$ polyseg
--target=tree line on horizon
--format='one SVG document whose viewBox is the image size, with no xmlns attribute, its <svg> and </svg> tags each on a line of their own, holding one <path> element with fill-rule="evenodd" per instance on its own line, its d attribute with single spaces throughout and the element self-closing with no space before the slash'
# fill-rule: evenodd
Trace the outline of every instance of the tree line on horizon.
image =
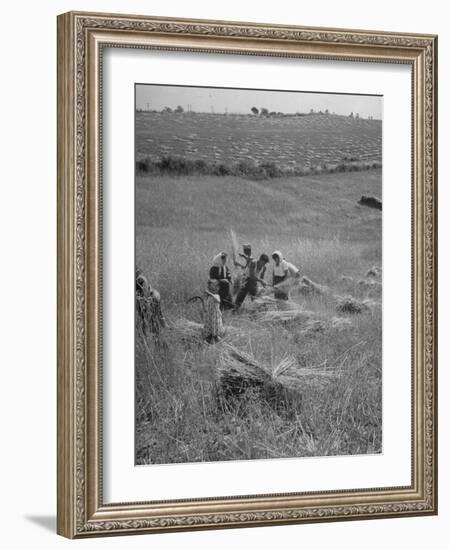
<svg viewBox="0 0 449 550">
<path fill-rule="evenodd" d="M 253 106 L 246 115 L 256 117 L 288 117 L 297 116 L 320 115 L 347 116 L 348 118 L 361 119 L 365 118 L 358 113 L 351 112 L 347 115 L 340 115 L 334 112 L 330 112 L 329 109 L 321 110 L 310 109 L 308 113 L 300 112 L 290 113 L 286 113 L 279 111 L 269 111 L 269 109 L 265 107 L 259 107 Z M 172 108 L 166 105 L 162 110 L 138 108 L 136 112 L 165 113 L 171 113 L 182 114 L 187 112 L 189 114 L 210 114 L 225 115 L 232 114 L 245 115 L 245 113 L 230 113 L 226 112 L 222 113 L 196 111 L 189 109 L 186 111 L 180 104 L 176 108 Z M 374 116 L 368 115 L 365 120 L 374 120 Z"/>
</svg>

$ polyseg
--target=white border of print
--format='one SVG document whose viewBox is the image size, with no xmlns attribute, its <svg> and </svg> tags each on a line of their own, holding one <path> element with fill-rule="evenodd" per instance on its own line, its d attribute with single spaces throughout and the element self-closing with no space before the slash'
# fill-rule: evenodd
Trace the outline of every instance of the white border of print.
<svg viewBox="0 0 449 550">
<path fill-rule="evenodd" d="M 104 50 L 104 160 L 104 382 L 103 386 L 104 450 L 103 487 L 105 503 L 179 499 L 403 486 L 411 483 L 411 201 L 411 77 L 409 65 L 332 61 L 156 51 L 111 48 Z M 379 455 L 346 456 L 322 458 L 302 458 L 186 464 L 134 466 L 134 96 L 135 82 L 207 86 L 378 94 L 383 95 L 383 233 L 383 330 L 383 453 Z"/>
</svg>

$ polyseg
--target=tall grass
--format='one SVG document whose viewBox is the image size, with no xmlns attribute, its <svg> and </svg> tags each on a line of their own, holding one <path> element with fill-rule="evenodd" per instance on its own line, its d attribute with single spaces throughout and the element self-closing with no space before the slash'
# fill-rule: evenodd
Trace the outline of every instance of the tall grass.
<svg viewBox="0 0 449 550">
<path fill-rule="evenodd" d="M 230 404 L 219 399 L 215 374 L 220 346 L 186 346 L 168 330 L 165 335 L 167 347 L 145 346 L 137 338 L 136 357 L 136 456 L 139 464 L 336 455 L 380 452 L 382 447 L 381 382 L 381 305 L 362 315 L 350 317 L 351 325 L 304 335 L 295 324 L 259 324 L 246 314 L 225 316 L 225 325 L 237 328 L 230 340 L 238 348 L 253 354 L 264 364 L 273 364 L 285 354 L 294 357 L 300 367 L 313 368 L 324 364 L 338 369 L 339 377 L 318 384 L 313 380 L 304 380 L 304 388 L 281 410 L 273 407 L 254 392 L 246 392 L 239 400 Z M 185 304 L 186 298 L 203 289 L 211 256 L 207 252 L 211 246 L 226 248 L 225 235 L 222 242 L 214 236 L 200 240 L 195 236 L 176 239 L 167 232 L 164 240 L 158 235 L 157 244 L 152 246 L 146 241 L 138 241 L 137 257 L 160 291 L 169 323 L 181 317 L 199 319 L 199 310 Z M 352 246 L 337 240 L 317 241 L 300 239 L 283 243 L 286 257 L 298 264 L 312 278 L 330 286 L 333 293 L 348 292 L 348 284 L 340 281 L 341 273 L 352 275 L 363 274 L 368 261 L 354 266 L 354 256 L 360 257 L 369 247 L 365 245 Z M 323 320 L 336 315 L 333 296 L 293 298 L 305 309 L 313 311 Z M 278 242 L 273 236 L 252 243 L 256 250 L 272 250 Z M 354 295 L 360 291 L 355 281 L 350 291 Z"/>
<path fill-rule="evenodd" d="M 149 356 L 141 346 L 137 346 L 137 406 L 136 410 L 137 430 L 137 462 L 141 464 L 270 458 L 371 453 L 380 452 L 382 443 L 381 420 L 381 383 L 379 311 L 357 321 L 350 329 L 331 334 L 300 338 L 292 331 L 278 327 L 260 327 L 252 325 L 248 331 L 243 319 L 228 322 L 240 324 L 241 333 L 234 344 L 253 353 L 262 361 L 270 362 L 288 351 L 300 364 L 311 368 L 326 361 L 340 372 L 338 377 L 318 383 L 305 379 L 303 388 L 281 409 L 273 407 L 255 392 L 249 391 L 233 403 L 219 401 L 213 368 L 218 358 L 218 348 L 200 347 L 186 350 L 178 342 L 169 340 L 169 345 L 162 351 L 153 347 Z"/>
<path fill-rule="evenodd" d="M 229 177 L 146 177 L 137 179 L 136 214 L 136 260 L 161 295 L 164 312 L 170 326 L 182 318 L 201 321 L 198 305 L 186 304 L 187 298 L 204 290 L 212 257 L 221 250 L 233 251 L 228 229 L 234 228 L 241 242 L 250 241 L 255 255 L 278 249 L 310 279 L 327 287 L 330 291 L 320 296 L 293 295 L 293 301 L 320 320 L 315 330 L 305 331 L 301 321 L 289 323 L 261 323 L 244 308 L 239 316 L 225 312 L 224 325 L 233 328 L 226 337 L 226 341 L 266 365 L 275 365 L 286 355 L 294 359 L 299 368 L 309 369 L 331 367 L 339 374 L 335 378 L 301 378 L 303 386 L 280 406 L 275 406 L 255 391 L 247 390 L 238 400 L 221 399 L 215 370 L 220 360 L 220 344 L 213 346 L 181 341 L 175 330 L 164 331 L 165 346 L 144 340 L 138 332 L 136 339 L 136 458 L 137 464 L 209 461 L 375 453 L 382 451 L 381 285 L 359 285 L 359 281 L 373 265 L 381 266 L 381 213 L 358 207 L 356 201 L 362 193 L 371 190 L 380 196 L 380 173 L 362 174 L 333 174 L 321 177 L 276 179 L 276 184 Z M 337 312 L 337 297 L 346 295 L 375 300 L 369 310 L 353 315 Z M 337 316 L 346 318 L 347 323 L 326 323 Z M 265 279 L 271 280 L 271 264 Z"/>
</svg>

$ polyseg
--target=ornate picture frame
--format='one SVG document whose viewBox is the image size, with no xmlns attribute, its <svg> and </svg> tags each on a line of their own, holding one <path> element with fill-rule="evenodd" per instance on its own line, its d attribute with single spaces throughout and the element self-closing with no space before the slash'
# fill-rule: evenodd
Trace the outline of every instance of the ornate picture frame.
<svg viewBox="0 0 449 550">
<path fill-rule="evenodd" d="M 257 526 L 312 522 L 428 515 L 437 514 L 437 114 L 437 36 L 429 35 L 350 30 L 122 15 L 71 12 L 58 16 L 58 436 L 58 533 L 69 538 L 126 534 Z M 105 48 L 130 48 L 242 55 L 404 64 L 411 67 L 412 105 L 412 182 L 412 266 L 412 310 L 411 461 L 412 483 L 407 486 L 295 493 L 154 501 L 150 493 L 146 502 L 105 503 L 103 496 L 103 350 L 103 276 L 102 253 L 103 234 L 102 145 L 102 56 Z"/>
</svg>

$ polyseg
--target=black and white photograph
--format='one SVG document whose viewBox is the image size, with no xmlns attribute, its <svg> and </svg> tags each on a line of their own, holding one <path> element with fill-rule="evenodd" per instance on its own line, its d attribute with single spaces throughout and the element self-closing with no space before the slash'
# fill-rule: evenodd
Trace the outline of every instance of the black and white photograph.
<svg viewBox="0 0 449 550">
<path fill-rule="evenodd" d="M 135 85 L 135 464 L 140 465 L 378 454 L 382 452 L 382 96 L 295 90 L 271 90 L 195 87 L 141 83 Z"/>
</svg>

